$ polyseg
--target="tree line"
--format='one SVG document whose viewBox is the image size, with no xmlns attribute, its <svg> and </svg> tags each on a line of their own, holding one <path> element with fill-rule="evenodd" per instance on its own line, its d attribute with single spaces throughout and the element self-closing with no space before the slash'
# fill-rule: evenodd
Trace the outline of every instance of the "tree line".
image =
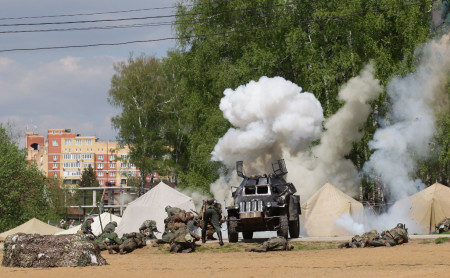
<svg viewBox="0 0 450 278">
<path fill-rule="evenodd" d="M 280 76 L 297 84 L 307 91 L 313 93 L 321 103 L 326 117 L 334 114 L 342 104 L 337 99 L 338 88 L 357 75 L 366 62 L 373 61 L 376 66 L 376 76 L 384 86 L 393 76 L 406 74 L 414 70 L 416 47 L 433 37 L 430 2 L 425 0 L 405 1 L 401 0 L 303 1 L 225 1 L 197 0 L 188 2 L 192 5 L 179 5 L 174 26 L 177 38 L 177 46 L 161 59 L 143 54 L 139 56 L 130 55 L 129 59 L 116 64 L 109 94 L 109 102 L 123 111 L 112 119 L 113 126 L 119 131 L 119 138 L 122 143 L 130 146 L 134 163 L 141 169 L 143 176 L 150 175 L 156 171 L 175 174 L 178 186 L 195 188 L 208 192 L 209 184 L 217 179 L 221 168 L 219 163 L 211 161 L 211 152 L 218 140 L 230 127 L 218 106 L 226 88 L 235 88 L 252 80 L 257 80 L 262 76 Z M 438 115 L 438 130 L 433 145 L 433 154 L 429 160 L 420 162 L 421 167 L 415 175 L 427 184 L 437 180 L 447 184 L 449 177 L 449 116 L 446 111 Z M 368 118 L 365 126 L 363 139 L 355 144 L 348 156 L 359 169 L 372 154 L 367 144 L 372 138 L 387 105 L 386 94 L 382 94 L 372 105 L 374 111 Z"/>
</svg>

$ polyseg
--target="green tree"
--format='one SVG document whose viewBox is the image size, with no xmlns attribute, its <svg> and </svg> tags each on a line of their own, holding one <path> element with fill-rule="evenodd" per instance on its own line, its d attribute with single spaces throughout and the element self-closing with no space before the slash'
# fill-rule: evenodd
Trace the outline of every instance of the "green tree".
<svg viewBox="0 0 450 278">
<path fill-rule="evenodd" d="M 181 174 L 182 182 L 192 186 L 208 189 L 208 185 L 217 178 L 220 165 L 210 161 L 210 154 L 219 137 L 223 135 L 229 127 L 218 107 L 225 88 L 233 88 L 264 76 L 281 76 L 299 85 L 305 90 L 315 94 L 321 103 L 327 118 L 341 107 L 336 97 L 340 86 L 358 73 L 366 62 L 373 60 L 377 67 L 377 76 L 385 85 L 391 76 L 408 72 L 413 68 L 413 53 L 416 46 L 428 40 L 430 23 L 429 2 L 424 0 L 412 1 L 389 0 L 321 1 L 293 1 L 289 2 L 278 0 L 236 1 L 193 0 L 191 5 L 179 5 L 176 25 L 181 61 L 179 80 L 183 83 L 185 95 L 183 105 L 186 109 L 183 118 L 190 126 L 186 149 L 188 153 L 185 170 Z M 373 103 L 376 113 L 371 115 L 364 130 L 364 139 L 356 144 L 349 156 L 359 168 L 371 155 L 367 144 L 377 126 L 378 113 L 382 112 L 383 96 Z"/>
<path fill-rule="evenodd" d="M 112 118 L 113 126 L 119 131 L 118 138 L 120 143 L 129 147 L 130 151 L 130 162 L 134 163 L 140 170 L 142 179 L 149 175 L 153 178 L 153 174 L 163 167 L 164 162 L 163 156 L 169 152 L 168 144 L 165 139 L 166 127 L 167 122 L 164 111 L 164 107 L 167 102 L 164 86 L 166 85 L 161 69 L 160 61 L 154 57 L 148 57 L 142 55 L 135 58 L 131 56 L 126 62 L 118 62 L 114 67 L 116 72 L 112 78 L 108 101 L 113 105 L 122 109 L 121 113 Z"/>
<path fill-rule="evenodd" d="M 1 123 L 0 125 L 0 160 L 0 231 L 4 231 L 23 223 L 34 217 L 46 221 L 52 213 L 46 191 L 46 185 L 47 179 L 37 168 L 34 164 L 28 164 L 25 151 L 18 148 L 9 136 L 10 132 L 5 129 Z"/>
</svg>

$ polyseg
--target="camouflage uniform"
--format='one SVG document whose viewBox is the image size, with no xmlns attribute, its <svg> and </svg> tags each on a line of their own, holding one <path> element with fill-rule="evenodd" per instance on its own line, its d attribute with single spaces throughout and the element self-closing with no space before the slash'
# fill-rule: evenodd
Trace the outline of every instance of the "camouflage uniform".
<svg viewBox="0 0 450 278">
<path fill-rule="evenodd" d="M 88 218 L 82 225 L 80 229 L 83 234 L 93 234 L 91 226 L 91 223 L 95 221 L 92 218 Z"/>
<path fill-rule="evenodd" d="M 208 201 L 210 205 L 205 211 L 203 217 L 204 217 L 203 221 L 202 232 L 202 242 L 205 243 L 206 241 L 206 232 L 208 228 L 208 224 L 211 224 L 214 228 L 218 236 L 220 245 L 224 245 L 223 244 L 221 229 L 221 222 L 220 222 L 222 217 L 221 215 L 222 211 L 221 208 L 221 204 L 216 202 L 216 200 L 212 200 Z"/>
<path fill-rule="evenodd" d="M 435 225 L 435 227 L 438 233 L 441 233 L 450 231 L 450 218 L 446 218 L 440 222 L 439 223 Z"/>
<path fill-rule="evenodd" d="M 288 241 L 282 236 L 278 236 L 276 237 L 272 237 L 262 243 L 260 247 L 256 248 L 251 248 L 245 249 L 245 251 L 250 252 L 257 252 L 278 251 L 289 251 L 293 249 L 294 247 L 288 243 Z"/>
<path fill-rule="evenodd" d="M 99 246 L 101 251 L 108 249 L 109 251 L 109 246 L 119 245 L 122 244 L 122 241 L 115 232 L 111 233 L 104 233 L 98 237 L 95 241 Z"/>
<path fill-rule="evenodd" d="M 386 231 L 382 232 L 381 237 L 377 239 L 370 242 L 370 246 L 376 246 L 374 247 L 383 246 L 393 246 L 405 243 L 409 242 L 408 241 L 408 234 L 407 230 L 404 225 L 405 224 L 398 223 L 396 227 L 388 231 Z"/>
<path fill-rule="evenodd" d="M 156 237 L 154 234 L 154 232 L 159 232 L 157 229 L 156 222 L 153 220 L 145 220 L 142 224 L 140 228 L 139 227 L 139 232 L 143 234 L 149 239 L 156 239 Z"/>
<path fill-rule="evenodd" d="M 135 232 L 128 234 L 124 234 L 122 238 L 123 243 L 119 245 L 109 246 L 108 249 L 111 255 L 113 250 L 114 251 L 118 252 L 123 255 L 124 254 L 129 253 L 135 250 L 135 249 L 140 248 L 146 245 L 145 239 L 145 235 L 144 235 L 140 233 L 133 233 Z"/>
<path fill-rule="evenodd" d="M 117 222 L 115 221 L 113 221 L 109 223 L 104 227 L 103 232 L 104 233 L 112 233 L 114 232 L 116 227 L 117 227 Z"/>
<path fill-rule="evenodd" d="M 347 242 L 339 245 L 338 247 L 341 248 L 345 247 L 348 248 L 352 248 L 365 247 L 369 246 L 372 241 L 380 238 L 380 236 L 376 230 L 372 228 L 372 230 L 361 235 L 356 235 L 353 237 L 351 242 Z"/>
<path fill-rule="evenodd" d="M 191 231 L 185 226 L 186 227 L 179 228 L 175 233 L 174 237 L 171 242 L 170 252 L 173 253 L 189 253 L 195 251 L 195 241 L 200 240 L 200 237 L 196 234 Z"/>
</svg>

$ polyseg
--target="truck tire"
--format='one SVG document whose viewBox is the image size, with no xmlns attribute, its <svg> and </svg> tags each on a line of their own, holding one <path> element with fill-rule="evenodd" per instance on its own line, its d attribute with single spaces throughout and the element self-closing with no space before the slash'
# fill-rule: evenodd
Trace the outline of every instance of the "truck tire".
<svg viewBox="0 0 450 278">
<path fill-rule="evenodd" d="M 239 241 L 238 240 L 238 232 L 236 231 L 237 225 L 237 218 L 233 216 L 230 216 L 228 219 L 228 224 L 227 222 L 228 228 L 228 240 L 230 243 Z"/>
<path fill-rule="evenodd" d="M 298 238 L 300 233 L 300 221 L 298 218 L 297 220 L 291 221 L 289 221 L 289 232 L 290 238 Z"/>
<path fill-rule="evenodd" d="M 244 231 L 246 232 L 242 232 L 243 236 L 243 238 L 247 240 L 251 240 L 253 237 L 253 232 L 251 231 Z"/>
<path fill-rule="evenodd" d="M 278 236 L 282 236 L 288 239 L 289 229 L 289 223 L 287 215 L 281 215 L 279 219 L 280 223 L 280 227 L 277 233 Z"/>
</svg>

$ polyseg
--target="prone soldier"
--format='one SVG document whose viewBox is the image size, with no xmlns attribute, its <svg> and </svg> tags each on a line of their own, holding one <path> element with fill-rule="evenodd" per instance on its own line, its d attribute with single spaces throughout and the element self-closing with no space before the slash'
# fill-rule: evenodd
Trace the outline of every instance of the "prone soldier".
<svg viewBox="0 0 450 278">
<path fill-rule="evenodd" d="M 435 228 L 438 233 L 442 233 L 450 231 L 450 218 L 446 218 L 440 222 L 439 223 L 435 225 Z"/>
<path fill-rule="evenodd" d="M 254 248 L 249 248 L 245 249 L 245 251 L 250 252 L 257 252 L 278 251 L 289 251 L 295 248 L 294 247 L 294 246 L 289 244 L 285 237 L 281 236 L 276 236 L 278 237 L 272 237 L 262 243 L 260 247 Z"/>
<path fill-rule="evenodd" d="M 156 221 L 152 220 L 145 220 L 142 224 L 140 228 L 139 227 L 139 232 L 145 235 L 146 239 L 156 239 L 154 232 L 159 232 L 156 225 Z"/>
<path fill-rule="evenodd" d="M 345 248 L 343 247 L 350 248 L 356 248 L 361 247 L 361 248 L 369 246 L 372 241 L 380 238 L 380 236 L 376 230 L 374 229 L 373 229 L 361 235 L 355 235 L 350 242 L 343 243 L 338 246 L 340 248 Z"/>
<path fill-rule="evenodd" d="M 381 237 L 370 242 L 370 246 L 376 246 L 374 247 L 383 246 L 393 246 L 402 244 L 408 242 L 408 234 L 407 229 L 404 224 L 400 223 L 398 223 L 396 227 L 390 230 L 387 230 L 381 233 Z"/>
<path fill-rule="evenodd" d="M 133 233 L 128 234 L 124 234 L 121 240 L 122 240 L 122 244 L 109 246 L 107 248 L 110 254 L 113 254 L 113 251 L 120 253 L 121 255 L 132 252 L 133 251 L 138 248 L 140 248 L 146 245 L 145 236 L 144 234 L 138 233 L 133 232 Z"/>
<path fill-rule="evenodd" d="M 186 226 L 179 228 L 175 233 L 175 235 L 171 242 L 170 251 L 172 253 L 189 253 L 195 251 L 196 244 L 194 243 L 199 240 L 200 240 L 200 236 L 199 236 L 187 228 L 187 226 Z"/>
</svg>

